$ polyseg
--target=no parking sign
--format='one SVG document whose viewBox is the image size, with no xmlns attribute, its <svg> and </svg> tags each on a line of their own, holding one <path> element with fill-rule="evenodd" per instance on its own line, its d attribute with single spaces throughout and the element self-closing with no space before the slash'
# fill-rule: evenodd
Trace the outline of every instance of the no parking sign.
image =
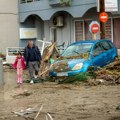
<svg viewBox="0 0 120 120">
<path fill-rule="evenodd" d="M 108 20 L 108 14 L 106 12 L 102 12 L 99 16 L 100 21 L 103 22 L 107 22 Z"/>
</svg>

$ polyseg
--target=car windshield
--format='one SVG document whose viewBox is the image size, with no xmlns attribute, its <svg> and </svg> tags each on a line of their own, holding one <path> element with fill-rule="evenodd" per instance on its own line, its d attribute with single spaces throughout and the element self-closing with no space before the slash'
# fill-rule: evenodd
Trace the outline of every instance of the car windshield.
<svg viewBox="0 0 120 120">
<path fill-rule="evenodd" d="M 83 43 L 81 44 L 69 46 L 63 53 L 62 56 L 65 57 L 74 56 L 78 56 L 82 54 L 84 54 L 90 52 L 90 50 L 92 46 L 92 44 L 86 44 L 88 43 L 84 44 Z"/>
</svg>

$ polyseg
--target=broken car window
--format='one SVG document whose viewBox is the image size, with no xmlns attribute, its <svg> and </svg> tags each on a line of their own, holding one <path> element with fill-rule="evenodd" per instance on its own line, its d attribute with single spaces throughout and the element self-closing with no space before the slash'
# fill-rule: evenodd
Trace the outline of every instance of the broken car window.
<svg viewBox="0 0 120 120">
<path fill-rule="evenodd" d="M 111 50 L 111 47 L 108 42 L 101 42 L 101 44 L 100 42 L 101 46 L 104 50 L 105 51 L 109 50 L 110 48 Z"/>
<path fill-rule="evenodd" d="M 100 55 L 103 51 L 103 50 L 99 43 L 97 43 L 94 48 L 92 53 L 93 57 Z"/>
</svg>

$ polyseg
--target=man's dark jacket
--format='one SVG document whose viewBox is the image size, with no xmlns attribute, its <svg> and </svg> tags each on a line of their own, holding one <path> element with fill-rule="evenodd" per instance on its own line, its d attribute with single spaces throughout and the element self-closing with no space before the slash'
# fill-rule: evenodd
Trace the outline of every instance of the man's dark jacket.
<svg viewBox="0 0 120 120">
<path fill-rule="evenodd" d="M 42 57 L 41 58 L 41 54 L 39 49 L 35 44 L 32 49 L 34 52 L 36 61 L 41 61 Z M 29 46 L 27 46 L 24 51 L 24 58 L 27 63 L 29 62 L 29 50 L 30 50 Z"/>
</svg>

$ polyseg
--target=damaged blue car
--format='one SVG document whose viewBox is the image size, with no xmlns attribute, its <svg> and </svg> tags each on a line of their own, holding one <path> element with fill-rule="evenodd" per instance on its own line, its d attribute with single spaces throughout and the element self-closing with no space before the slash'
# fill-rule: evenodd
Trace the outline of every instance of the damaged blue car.
<svg viewBox="0 0 120 120">
<path fill-rule="evenodd" d="M 72 76 L 80 73 L 84 73 L 88 71 L 90 67 L 104 67 L 106 65 L 111 64 L 109 63 L 116 61 L 114 60 L 118 57 L 118 53 L 116 48 L 113 43 L 109 40 L 88 40 L 84 41 L 76 42 L 67 47 L 67 48 L 59 58 L 51 65 L 49 74 L 53 77 L 68 76 Z"/>
</svg>

